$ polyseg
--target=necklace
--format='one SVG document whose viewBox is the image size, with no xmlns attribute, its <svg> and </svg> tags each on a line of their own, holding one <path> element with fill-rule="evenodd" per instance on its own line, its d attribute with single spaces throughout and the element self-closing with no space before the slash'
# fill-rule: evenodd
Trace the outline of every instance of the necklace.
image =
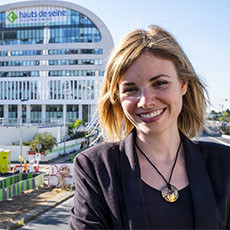
<svg viewBox="0 0 230 230">
<path fill-rule="evenodd" d="M 138 149 L 147 160 L 154 168 L 164 180 L 166 182 L 166 186 L 163 187 L 161 191 L 161 194 L 164 199 L 168 202 L 174 202 L 179 198 L 179 194 L 178 190 L 174 185 L 170 184 L 170 183 L 175 166 L 178 158 L 179 152 L 182 142 L 181 140 L 179 146 L 180 147 L 178 147 L 175 160 L 172 167 L 169 179 L 168 182 L 165 178 L 157 168 L 149 159 L 146 155 L 140 148 L 135 141 L 135 144 Z"/>
</svg>

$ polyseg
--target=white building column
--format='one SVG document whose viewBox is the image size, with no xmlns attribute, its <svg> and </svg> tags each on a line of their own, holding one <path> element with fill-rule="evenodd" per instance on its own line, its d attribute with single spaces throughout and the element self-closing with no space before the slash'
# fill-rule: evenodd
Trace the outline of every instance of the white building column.
<svg viewBox="0 0 230 230">
<path fill-rule="evenodd" d="M 44 104 L 42 104 L 42 123 L 45 124 L 46 122 L 46 105 Z"/>
<path fill-rule="evenodd" d="M 83 113 L 82 108 L 82 104 L 79 104 L 79 119 L 82 119 L 83 115 L 82 117 L 82 111 Z"/>
<path fill-rule="evenodd" d="M 90 120 L 89 123 L 94 117 L 94 116 L 96 109 L 96 105 L 94 104 L 89 105 L 91 106 L 91 111 L 89 112 L 91 112 L 90 116 Z"/>
</svg>

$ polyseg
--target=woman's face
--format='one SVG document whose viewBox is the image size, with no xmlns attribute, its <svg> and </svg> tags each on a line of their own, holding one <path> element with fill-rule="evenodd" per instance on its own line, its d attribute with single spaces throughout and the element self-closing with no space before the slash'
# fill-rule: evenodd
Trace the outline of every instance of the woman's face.
<svg viewBox="0 0 230 230">
<path fill-rule="evenodd" d="M 146 135 L 159 135 L 163 132 L 174 132 L 178 129 L 177 122 L 178 117 L 182 108 L 182 96 L 187 92 L 187 83 L 179 81 L 176 70 L 173 63 L 170 61 L 156 57 L 149 52 L 144 52 L 131 66 L 120 79 L 119 84 L 119 92 L 120 102 L 123 109 L 124 113 L 129 120 L 136 128 L 138 133 Z"/>
</svg>

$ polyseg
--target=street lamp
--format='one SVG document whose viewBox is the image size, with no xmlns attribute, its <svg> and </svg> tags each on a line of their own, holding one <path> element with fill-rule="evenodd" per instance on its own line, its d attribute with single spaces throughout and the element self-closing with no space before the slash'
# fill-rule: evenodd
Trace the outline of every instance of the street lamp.
<svg viewBox="0 0 230 230">
<path fill-rule="evenodd" d="M 20 159 L 22 156 L 22 102 L 27 101 L 29 100 L 27 99 L 22 99 L 20 100 L 21 104 L 21 108 L 20 121 Z M 22 170 L 22 160 L 20 160 L 20 167 Z"/>
</svg>

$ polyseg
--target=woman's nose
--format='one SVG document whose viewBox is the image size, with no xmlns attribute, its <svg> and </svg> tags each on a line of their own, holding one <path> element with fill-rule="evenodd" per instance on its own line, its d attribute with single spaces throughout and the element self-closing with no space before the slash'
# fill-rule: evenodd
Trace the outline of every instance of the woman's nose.
<svg viewBox="0 0 230 230">
<path fill-rule="evenodd" d="M 154 104 L 155 106 L 156 100 L 155 96 L 152 92 L 144 91 L 143 91 L 140 96 L 139 99 L 137 106 L 140 107 L 144 108 L 145 109 L 152 107 Z"/>
</svg>

